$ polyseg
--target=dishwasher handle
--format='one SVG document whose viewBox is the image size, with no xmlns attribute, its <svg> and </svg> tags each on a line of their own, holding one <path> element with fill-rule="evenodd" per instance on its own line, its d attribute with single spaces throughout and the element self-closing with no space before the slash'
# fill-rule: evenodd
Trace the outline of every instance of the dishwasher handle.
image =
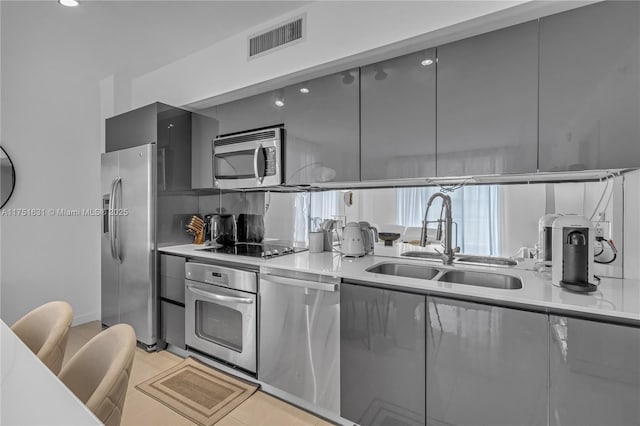
<svg viewBox="0 0 640 426">
<path fill-rule="evenodd" d="M 315 282 L 306 280 L 289 278 L 270 274 L 268 273 L 263 273 L 259 276 L 263 279 L 273 283 L 278 284 L 310 289 L 322 291 L 333 292 L 337 291 L 338 285 L 336 284 Z"/>
</svg>

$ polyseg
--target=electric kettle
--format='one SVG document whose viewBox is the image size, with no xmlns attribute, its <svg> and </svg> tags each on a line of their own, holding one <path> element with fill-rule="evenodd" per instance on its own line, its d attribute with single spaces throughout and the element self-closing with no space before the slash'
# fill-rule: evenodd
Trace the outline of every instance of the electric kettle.
<svg viewBox="0 0 640 426">
<path fill-rule="evenodd" d="M 365 255 L 365 243 L 362 230 L 360 224 L 356 222 L 349 222 L 343 229 L 342 241 L 341 244 L 341 252 L 343 256 L 352 257 L 360 257 Z"/>
<path fill-rule="evenodd" d="M 363 242 L 366 254 L 373 254 L 374 250 L 374 243 L 378 241 L 378 233 L 377 229 L 369 224 L 370 223 L 362 220 L 359 224 L 362 231 L 363 237 Z"/>
</svg>

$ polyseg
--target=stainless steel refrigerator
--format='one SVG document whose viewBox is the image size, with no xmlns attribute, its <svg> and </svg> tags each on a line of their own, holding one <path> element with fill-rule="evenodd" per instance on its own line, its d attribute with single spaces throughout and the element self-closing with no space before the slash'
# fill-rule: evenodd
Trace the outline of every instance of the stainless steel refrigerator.
<svg viewBox="0 0 640 426">
<path fill-rule="evenodd" d="M 125 322 L 134 327 L 139 343 L 149 351 L 165 345 L 159 331 L 159 297 L 157 247 L 190 242 L 190 238 L 184 231 L 184 218 L 198 212 L 190 211 L 197 202 L 197 195 L 191 189 L 191 156 L 193 144 L 211 144 L 217 126 L 209 118 L 160 103 L 155 103 L 106 119 L 106 153 L 102 155 L 101 197 L 103 206 L 101 249 L 101 297 L 102 323 L 107 326 Z"/>
<path fill-rule="evenodd" d="M 101 160 L 102 173 L 101 184 L 103 211 L 101 247 L 101 270 L 102 286 L 101 294 L 102 324 L 109 326 L 119 323 L 128 323 L 134 328 L 138 341 L 152 351 L 157 341 L 157 318 L 156 253 L 156 168 L 157 148 L 156 144 L 148 144 L 103 154 Z"/>
</svg>

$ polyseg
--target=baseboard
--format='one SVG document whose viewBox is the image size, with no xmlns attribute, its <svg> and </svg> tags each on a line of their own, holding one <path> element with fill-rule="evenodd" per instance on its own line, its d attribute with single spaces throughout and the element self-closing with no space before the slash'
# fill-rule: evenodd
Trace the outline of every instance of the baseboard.
<svg viewBox="0 0 640 426">
<path fill-rule="evenodd" d="M 74 315 L 74 320 L 73 318 L 72 326 L 74 326 L 86 323 L 93 321 L 100 320 L 100 313 L 98 312 L 93 312 L 89 313 L 80 315 Z"/>
</svg>

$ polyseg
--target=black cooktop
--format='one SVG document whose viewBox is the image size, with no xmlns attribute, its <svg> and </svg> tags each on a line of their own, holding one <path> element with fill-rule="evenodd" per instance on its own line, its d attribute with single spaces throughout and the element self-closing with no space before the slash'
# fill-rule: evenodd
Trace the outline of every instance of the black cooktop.
<svg viewBox="0 0 640 426">
<path fill-rule="evenodd" d="M 264 258 L 267 258 L 296 253 L 307 249 L 299 248 L 287 245 L 266 243 L 237 243 L 232 246 L 221 246 L 204 248 L 199 250 L 215 253 L 244 256 Z"/>
</svg>

